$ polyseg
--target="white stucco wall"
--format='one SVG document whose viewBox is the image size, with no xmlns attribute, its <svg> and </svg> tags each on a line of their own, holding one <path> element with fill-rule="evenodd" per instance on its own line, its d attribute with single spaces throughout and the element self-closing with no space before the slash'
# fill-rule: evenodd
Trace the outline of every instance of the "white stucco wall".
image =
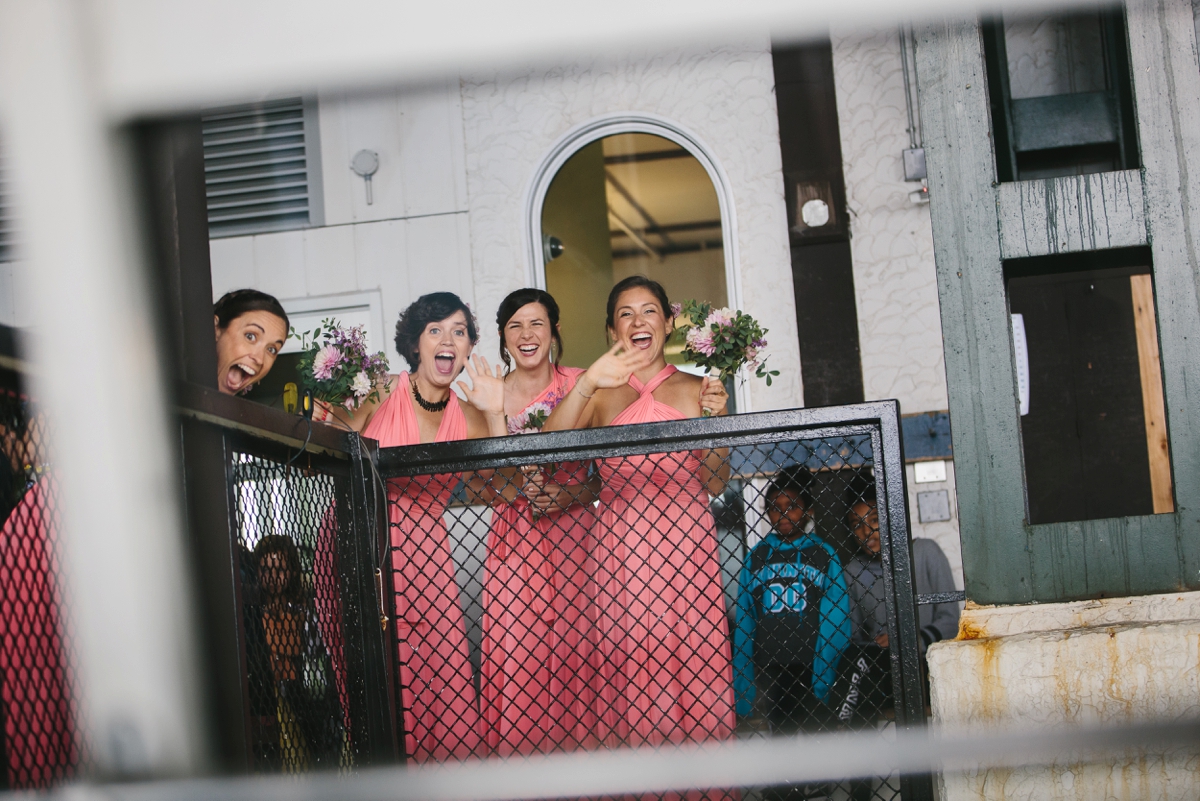
<svg viewBox="0 0 1200 801">
<path fill-rule="evenodd" d="M 851 222 L 851 244 L 865 395 L 867 399 L 899 398 L 903 413 L 945 410 L 948 406 L 929 207 L 914 205 L 907 196 L 921 185 L 904 181 L 902 153 L 909 145 L 898 33 L 893 26 L 881 32 L 859 27 L 852 32 L 834 29 L 831 33 L 835 82 L 845 181 Z"/>
<path fill-rule="evenodd" d="M 948 405 L 931 225 L 927 205 L 914 205 L 908 197 L 921 184 L 904 181 L 902 151 L 910 146 L 898 34 L 895 28 L 879 31 L 857 27 L 853 32 L 834 30 L 831 35 L 834 73 L 845 182 L 851 223 L 851 245 L 865 397 L 869 399 L 898 398 L 903 414 L 945 410 Z M 907 465 L 912 536 L 933 539 L 945 551 L 960 590 L 963 581 L 953 463 L 947 462 L 947 482 L 915 485 L 912 465 Z M 951 497 L 951 521 L 923 524 L 918 517 L 916 493 L 947 488 Z"/>
<path fill-rule="evenodd" d="M 946 556 L 953 574 L 956 589 L 964 589 L 961 547 L 959 532 L 954 465 L 952 461 L 946 461 L 946 481 L 916 484 L 914 464 L 906 464 L 906 471 L 910 524 L 913 538 L 929 538 L 936 542 Z M 935 491 L 945 490 L 949 493 L 951 518 L 947 521 L 924 523 L 920 522 L 917 498 L 918 493 Z"/>
<path fill-rule="evenodd" d="M 630 57 L 618 63 L 593 62 L 516 77 L 477 75 L 464 80 L 462 88 L 474 285 L 481 310 L 494 309 L 506 293 L 529 282 L 522 234 L 525 194 L 531 177 L 555 141 L 572 127 L 602 115 L 619 112 L 645 112 L 665 117 L 695 133 L 730 178 L 736 217 L 742 291 L 741 306 L 770 329 L 770 364 L 782 373 L 770 389 L 757 379 L 751 382 L 751 406 L 757 410 L 792 407 L 801 404 L 801 382 L 771 57 L 768 39 L 764 38 L 708 51 L 669 51 Z M 483 352 L 496 352 L 495 334 L 487 329 Z"/>
</svg>

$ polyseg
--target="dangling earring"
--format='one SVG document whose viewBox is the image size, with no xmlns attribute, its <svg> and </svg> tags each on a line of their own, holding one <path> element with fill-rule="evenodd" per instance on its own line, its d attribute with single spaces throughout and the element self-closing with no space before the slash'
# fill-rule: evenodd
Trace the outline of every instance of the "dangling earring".
<svg viewBox="0 0 1200 801">
<path fill-rule="evenodd" d="M 557 343 L 552 340 L 549 353 L 550 357 L 550 362 L 553 366 L 557 364 L 557 353 L 556 349 Z"/>
</svg>

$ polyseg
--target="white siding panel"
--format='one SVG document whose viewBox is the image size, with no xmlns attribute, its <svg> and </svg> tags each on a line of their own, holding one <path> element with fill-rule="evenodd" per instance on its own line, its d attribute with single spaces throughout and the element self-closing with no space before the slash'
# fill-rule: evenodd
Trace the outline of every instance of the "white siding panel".
<svg viewBox="0 0 1200 801">
<path fill-rule="evenodd" d="M 458 218 L 465 215 L 447 215 L 412 219 L 407 222 L 407 268 L 411 298 L 434 291 L 449 291 L 457 294 L 470 304 L 473 300 L 469 244 Z"/>
<path fill-rule="evenodd" d="M 401 175 L 400 111 L 396 95 L 391 93 L 372 97 L 348 99 L 341 104 L 341 112 L 345 119 L 346 139 L 342 153 L 333 153 L 333 158 L 340 163 L 349 186 L 348 195 L 352 219 L 359 222 L 398 218 L 405 215 L 405 188 Z M 372 204 L 367 204 L 365 180 L 348 168 L 356 152 L 363 149 L 373 150 L 378 154 L 379 168 L 372 178 Z"/>
<path fill-rule="evenodd" d="M 377 289 L 383 286 L 385 274 L 402 272 L 405 260 L 405 223 L 401 221 L 384 221 L 353 226 L 356 267 L 356 287 L 361 290 Z"/>
<path fill-rule="evenodd" d="M 291 231 L 256 236 L 253 241 L 257 288 L 280 298 L 298 298 L 307 294 L 304 264 L 304 231 Z"/>
<path fill-rule="evenodd" d="M 351 225 L 310 229 L 304 232 L 304 270 L 307 277 L 307 294 L 312 295 L 326 295 L 354 291 L 357 287 L 355 260 L 354 235 Z"/>
<path fill-rule="evenodd" d="M 242 288 L 257 287 L 257 279 L 254 261 L 254 251 L 253 236 L 210 239 L 210 258 L 214 300 L 229 291 Z"/>
<path fill-rule="evenodd" d="M 462 169 L 462 131 L 461 109 L 456 92 L 442 92 L 405 96 L 400 99 L 399 158 L 399 177 L 406 189 L 404 213 L 408 216 L 435 214 L 465 210 L 465 173 Z"/>
<path fill-rule="evenodd" d="M 325 222 L 328 226 L 345 224 L 353 221 L 350 192 L 352 188 L 350 178 L 357 178 L 349 168 L 351 155 L 346 156 L 346 120 L 343 112 L 345 101 L 341 95 L 336 93 L 320 93 L 318 97 L 318 115 L 320 135 L 322 180 L 324 198 Z"/>
</svg>

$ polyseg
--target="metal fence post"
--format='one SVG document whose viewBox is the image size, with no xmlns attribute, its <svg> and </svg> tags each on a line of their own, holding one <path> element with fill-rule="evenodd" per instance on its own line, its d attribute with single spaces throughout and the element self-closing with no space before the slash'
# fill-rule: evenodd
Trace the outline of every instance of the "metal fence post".
<svg viewBox="0 0 1200 801">
<path fill-rule="evenodd" d="M 381 619 L 381 603 L 389 597 L 391 585 L 390 570 L 384 569 L 377 577 L 376 570 L 381 567 L 380 541 L 386 536 L 386 497 L 382 497 L 372 463 L 376 449 L 374 442 L 349 433 L 346 440 L 351 463 L 344 513 L 347 525 L 340 526 L 341 540 L 338 547 L 339 567 L 346 632 L 348 685 L 361 687 L 361 693 L 351 693 L 350 702 L 354 738 L 361 738 L 361 752 L 371 764 L 391 764 L 398 759 L 393 672 L 391 668 L 393 649 L 386 645 L 394 623 L 390 619 L 390 608 L 383 606 L 389 618 L 385 626 Z"/>
<path fill-rule="evenodd" d="M 875 474 L 877 487 L 882 491 L 883 504 L 880 510 L 880 531 L 884 569 L 885 592 L 894 610 L 888 617 L 889 636 L 891 643 L 892 675 L 897 724 L 906 730 L 921 727 L 925 723 L 924 680 L 920 654 L 919 625 L 911 560 L 911 531 L 907 511 L 907 489 L 904 465 L 899 402 L 886 402 L 887 412 L 880 415 L 879 441 Z M 906 799 L 933 800 L 932 776 L 903 774 L 900 778 L 902 796 Z"/>
</svg>

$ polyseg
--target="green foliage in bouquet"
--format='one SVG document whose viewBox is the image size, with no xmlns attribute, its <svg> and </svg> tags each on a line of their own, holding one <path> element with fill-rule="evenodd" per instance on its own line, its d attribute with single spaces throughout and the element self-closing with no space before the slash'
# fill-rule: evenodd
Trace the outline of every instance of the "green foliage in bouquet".
<svg viewBox="0 0 1200 801">
<path fill-rule="evenodd" d="M 343 328 L 337 320 L 326 319 L 313 331 L 298 334 L 293 327 L 289 337 L 300 341 L 303 352 L 298 362 L 299 381 L 317 400 L 346 409 L 352 415 L 365 401 L 379 401 L 379 387 L 388 383 L 388 361 L 383 351 L 368 355 L 363 327 Z"/>
<path fill-rule="evenodd" d="M 725 308 L 713 309 L 711 303 L 689 300 L 679 304 L 672 304 L 672 310 L 685 333 L 683 356 L 710 372 L 719 372 L 722 382 L 733 377 L 745 366 L 753 370 L 756 377 L 765 379 L 768 386 L 779 372 L 766 370 L 766 331 L 751 315 Z"/>
</svg>

